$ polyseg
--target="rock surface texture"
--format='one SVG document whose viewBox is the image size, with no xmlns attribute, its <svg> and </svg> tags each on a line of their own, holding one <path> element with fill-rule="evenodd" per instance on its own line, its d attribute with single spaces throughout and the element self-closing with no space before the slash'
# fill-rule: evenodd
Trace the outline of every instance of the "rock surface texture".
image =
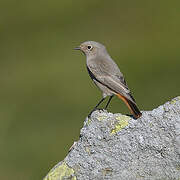
<svg viewBox="0 0 180 180">
<path fill-rule="evenodd" d="M 180 97 L 178 97 L 151 111 L 143 111 L 142 117 L 136 120 L 128 116 L 120 114 L 114 114 L 103 111 L 94 111 L 90 119 L 86 119 L 84 123 L 84 127 L 81 129 L 79 141 L 73 146 L 67 157 L 53 168 L 43 180 L 62 180 L 66 179 L 77 180 L 151 180 L 180 180 Z"/>
</svg>

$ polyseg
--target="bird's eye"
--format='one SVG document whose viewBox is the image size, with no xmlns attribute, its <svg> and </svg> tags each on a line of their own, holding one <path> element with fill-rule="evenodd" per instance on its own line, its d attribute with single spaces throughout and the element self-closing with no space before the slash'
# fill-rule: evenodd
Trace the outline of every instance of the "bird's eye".
<svg viewBox="0 0 180 180">
<path fill-rule="evenodd" d="M 88 45 L 87 47 L 90 51 L 92 48 L 92 46 Z"/>
</svg>

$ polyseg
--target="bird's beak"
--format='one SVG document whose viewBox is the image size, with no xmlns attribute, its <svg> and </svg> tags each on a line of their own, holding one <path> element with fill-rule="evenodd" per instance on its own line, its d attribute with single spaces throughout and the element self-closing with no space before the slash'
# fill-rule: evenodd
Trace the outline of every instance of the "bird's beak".
<svg viewBox="0 0 180 180">
<path fill-rule="evenodd" d="M 75 47 L 74 50 L 81 50 L 81 48 L 79 47 Z"/>
</svg>

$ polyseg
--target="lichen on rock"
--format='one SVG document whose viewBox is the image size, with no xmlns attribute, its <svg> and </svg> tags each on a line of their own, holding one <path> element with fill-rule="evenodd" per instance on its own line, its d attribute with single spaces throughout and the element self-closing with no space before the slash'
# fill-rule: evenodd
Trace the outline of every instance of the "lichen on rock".
<svg viewBox="0 0 180 180">
<path fill-rule="evenodd" d="M 63 162 L 62 162 L 57 165 L 52 169 L 51 170 L 44 179 L 45 180 L 62 180 L 66 179 L 71 180 L 76 180 L 76 178 L 74 174 L 74 170 L 72 168 L 68 167 L 68 166 L 64 160 Z"/>
<path fill-rule="evenodd" d="M 119 113 L 117 114 L 109 113 L 106 111 L 98 111 L 93 112 L 90 119 L 86 118 L 83 129 L 81 129 L 79 141 L 75 144 L 65 159 L 53 168 L 48 174 L 44 180 L 79 179 L 77 180 L 91 179 L 99 180 L 103 179 L 110 180 L 146 180 L 169 179 L 180 180 L 180 101 L 180 97 L 178 97 L 151 111 L 143 111 L 141 118 L 135 120 L 129 116 L 126 116 Z"/>
<path fill-rule="evenodd" d="M 111 131 L 111 135 L 115 134 L 116 133 L 125 127 L 129 124 L 129 120 L 132 119 L 128 116 L 122 115 L 117 116 L 115 119 L 117 120 L 117 124 L 116 122 L 115 126 Z"/>
</svg>

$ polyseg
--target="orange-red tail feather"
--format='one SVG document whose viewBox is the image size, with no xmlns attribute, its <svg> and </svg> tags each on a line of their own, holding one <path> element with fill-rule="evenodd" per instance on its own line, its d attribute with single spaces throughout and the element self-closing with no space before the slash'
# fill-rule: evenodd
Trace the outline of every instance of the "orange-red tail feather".
<svg viewBox="0 0 180 180">
<path fill-rule="evenodd" d="M 141 117 L 142 113 L 141 113 L 136 105 L 136 104 L 129 100 L 125 97 L 119 94 L 116 94 L 119 98 L 123 100 L 123 101 L 127 106 L 132 114 L 133 114 L 133 117 L 137 119 L 137 118 Z"/>
</svg>

